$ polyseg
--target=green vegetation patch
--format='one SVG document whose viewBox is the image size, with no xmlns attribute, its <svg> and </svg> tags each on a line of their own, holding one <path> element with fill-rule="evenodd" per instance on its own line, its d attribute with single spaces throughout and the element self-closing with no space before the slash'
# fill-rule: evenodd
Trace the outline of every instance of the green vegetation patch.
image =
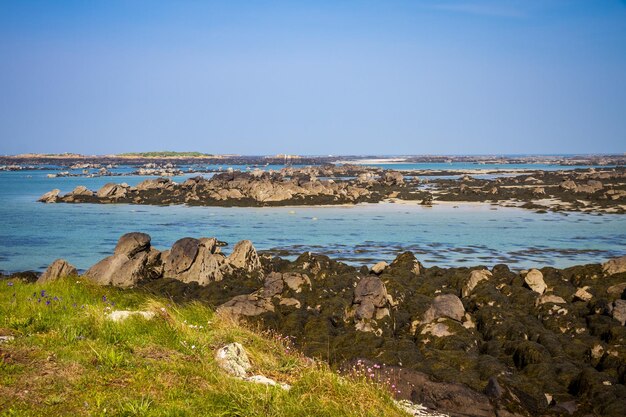
<svg viewBox="0 0 626 417">
<path fill-rule="evenodd" d="M 394 405 L 386 390 L 362 379 L 349 379 L 336 375 L 324 364 L 305 358 L 290 345 L 288 338 L 255 330 L 216 314 L 206 306 L 197 302 L 177 304 L 139 290 L 122 290 L 111 287 L 98 287 L 83 279 L 69 278 L 42 285 L 15 280 L 0 280 L 0 336 L 14 336 L 0 345 L 0 416 L 261 416 L 404 416 Z M 215 351 L 229 342 L 239 342 L 245 347 L 254 367 L 253 372 L 292 385 L 289 391 L 243 381 L 228 376 L 215 364 Z M 117 323 L 105 318 L 114 310 L 139 310 L 155 312 L 155 318 L 148 320 L 137 315 Z"/>
</svg>

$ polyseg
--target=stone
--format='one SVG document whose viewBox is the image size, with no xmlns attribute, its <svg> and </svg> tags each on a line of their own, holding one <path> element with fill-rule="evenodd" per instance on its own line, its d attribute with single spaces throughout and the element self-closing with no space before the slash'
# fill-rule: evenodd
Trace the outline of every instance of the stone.
<svg viewBox="0 0 626 417">
<path fill-rule="evenodd" d="M 203 238 L 199 239 L 191 238 L 184 238 L 175 242 L 168 254 L 164 256 L 163 275 L 167 278 L 173 278 L 186 283 L 195 282 L 203 286 L 207 285 L 211 282 L 221 281 L 225 275 L 231 272 L 231 268 L 227 261 L 227 259 L 220 251 L 220 243 L 214 238 Z"/>
<path fill-rule="evenodd" d="M 587 290 L 588 286 L 583 288 L 578 288 L 574 295 L 574 299 L 582 301 L 587 302 L 591 300 L 593 296 Z"/>
<path fill-rule="evenodd" d="M 395 171 L 385 171 L 382 176 L 382 180 L 385 184 L 390 185 L 400 185 L 404 184 L 404 179 L 403 175 L 399 172 Z"/>
<path fill-rule="evenodd" d="M 232 252 L 228 257 L 228 262 L 232 267 L 245 270 L 249 272 L 257 271 L 261 269 L 261 265 L 259 257 L 251 241 L 247 240 L 242 240 L 235 245 Z"/>
<path fill-rule="evenodd" d="M 422 329 L 420 333 L 422 335 L 430 335 L 436 337 L 445 337 L 454 335 L 454 333 L 450 331 L 449 327 L 444 323 L 427 323 Z"/>
<path fill-rule="evenodd" d="M 99 198 L 114 199 L 118 199 L 126 196 L 129 187 L 124 184 L 107 183 L 97 191 L 96 196 Z"/>
<path fill-rule="evenodd" d="M 245 378 L 252 367 L 247 354 L 241 343 L 234 342 L 224 346 L 217 351 L 215 357 L 218 366 L 229 375 L 240 378 Z"/>
<path fill-rule="evenodd" d="M 613 302 L 613 307 L 611 313 L 612 317 L 616 320 L 619 321 L 623 327 L 626 323 L 626 300 L 622 300 L 620 299 Z"/>
<path fill-rule="evenodd" d="M 60 191 L 59 189 L 54 189 L 49 192 L 48 192 L 41 196 L 38 200 L 40 202 L 49 203 L 53 203 L 57 202 Z"/>
<path fill-rule="evenodd" d="M 120 322 L 134 316 L 141 317 L 147 320 L 149 320 L 157 316 L 153 311 L 138 311 L 120 310 L 116 310 L 105 315 L 105 319 L 115 322 Z"/>
<path fill-rule="evenodd" d="M 494 376 L 493 376 L 489 378 L 487 385 L 484 390 L 484 393 L 489 397 L 493 399 L 497 399 L 503 396 L 504 391 L 500 385 L 496 377 Z"/>
<path fill-rule="evenodd" d="M 626 255 L 621 257 L 610 260 L 602 264 L 602 271 L 607 275 L 611 275 L 626 272 Z"/>
<path fill-rule="evenodd" d="M 114 254 L 117 255 L 123 254 L 129 257 L 133 257 L 137 253 L 148 250 L 150 248 L 151 238 L 148 234 L 137 232 L 132 232 L 123 235 L 119 239 L 117 244 L 115 248 Z"/>
<path fill-rule="evenodd" d="M 562 297 L 552 294 L 544 294 L 537 299 L 535 303 L 536 306 L 542 305 L 547 303 L 560 304 L 566 304 L 566 302 Z"/>
<path fill-rule="evenodd" d="M 294 273 L 286 273 L 281 276 L 283 280 L 288 287 L 296 293 L 300 293 L 305 285 L 311 288 L 311 281 L 306 274 Z"/>
<path fill-rule="evenodd" d="M 291 389 L 291 386 L 287 384 L 279 383 L 274 380 L 269 378 L 262 375 L 253 375 L 255 376 L 246 377 L 244 380 L 248 382 L 256 383 L 264 385 L 279 387 L 280 388 L 287 391 Z"/>
<path fill-rule="evenodd" d="M 441 295 L 434 298 L 430 307 L 424 314 L 423 319 L 423 323 L 430 323 L 440 318 L 449 318 L 459 322 L 461 322 L 465 314 L 465 310 L 462 302 L 455 294 L 446 294 L 445 295 Z"/>
<path fill-rule="evenodd" d="M 377 263 L 371 268 L 371 272 L 377 275 L 380 275 L 388 266 L 387 262 L 382 261 Z"/>
<path fill-rule="evenodd" d="M 45 283 L 53 281 L 63 277 L 74 276 L 78 275 L 77 269 L 66 261 L 62 259 L 58 259 L 51 263 L 46 270 L 37 281 L 37 283 Z"/>
<path fill-rule="evenodd" d="M 371 303 L 375 307 L 383 307 L 387 302 L 387 291 L 382 281 L 376 277 L 369 276 L 360 279 L 354 291 L 354 304 L 361 304 L 367 302 Z"/>
<path fill-rule="evenodd" d="M 162 275 L 161 253 L 150 247 L 150 236 L 140 233 L 130 233 L 124 235 L 119 239 L 113 255 L 102 260 L 86 271 L 85 276 L 100 285 L 111 285 L 128 288 L 136 285 L 139 281 L 157 278 Z"/>
<path fill-rule="evenodd" d="M 530 269 L 524 278 L 524 281 L 529 288 L 535 292 L 539 294 L 543 294 L 547 288 L 547 286 L 544 281 L 543 275 L 539 270 L 535 269 Z"/>
<path fill-rule="evenodd" d="M 492 277 L 492 273 L 485 269 L 480 270 L 475 270 L 471 271 L 469 278 L 463 286 L 462 291 L 462 297 L 468 297 L 472 291 L 479 283 L 483 281 L 488 280 Z"/>
<path fill-rule="evenodd" d="M 621 295 L 626 289 L 626 282 L 624 282 L 611 286 L 607 289 L 607 294 L 616 295 Z"/>
</svg>

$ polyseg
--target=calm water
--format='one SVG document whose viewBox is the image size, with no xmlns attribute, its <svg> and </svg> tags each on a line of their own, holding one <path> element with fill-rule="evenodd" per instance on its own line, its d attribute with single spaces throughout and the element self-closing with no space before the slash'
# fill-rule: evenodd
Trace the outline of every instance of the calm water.
<svg viewBox="0 0 626 417">
<path fill-rule="evenodd" d="M 95 190 L 107 182 L 126 182 L 133 185 L 146 178 L 131 176 L 108 178 L 46 178 L 46 174 L 57 171 L 22 171 L 18 172 L 0 172 L 0 270 L 9 271 L 44 268 L 55 259 L 62 256 L 83 270 L 111 253 L 119 236 L 130 231 L 142 231 L 150 234 L 156 247 L 164 249 L 183 236 L 214 236 L 231 244 L 242 239 L 251 239 L 259 250 L 283 250 L 287 257 L 308 250 L 324 253 L 356 264 L 393 259 L 398 252 L 412 249 L 426 265 L 492 265 L 503 262 L 519 268 L 544 265 L 563 266 L 600 261 L 624 254 L 626 238 L 626 216 L 612 215 L 597 216 L 582 214 L 539 214 L 521 209 L 497 208 L 486 205 L 440 205 L 430 208 L 411 205 L 389 204 L 363 205 L 351 207 L 293 208 L 219 208 L 175 206 L 165 207 L 122 205 L 95 205 L 43 204 L 35 202 L 39 196 L 55 187 L 66 193 L 81 184 Z"/>
</svg>

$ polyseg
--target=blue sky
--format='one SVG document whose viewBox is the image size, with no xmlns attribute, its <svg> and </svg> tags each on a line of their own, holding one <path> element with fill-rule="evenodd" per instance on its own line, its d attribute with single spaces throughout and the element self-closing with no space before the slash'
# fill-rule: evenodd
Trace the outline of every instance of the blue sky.
<svg viewBox="0 0 626 417">
<path fill-rule="evenodd" d="M 626 153 L 626 2 L 622 0 L 559 0 L 289 1 L 62 1 L 0 1 L 0 6 L 0 153 L 45 152 L 76 152 L 96 154 L 154 150 L 195 150 L 213 153 L 265 154 L 491 154 L 518 153 Z"/>
</svg>

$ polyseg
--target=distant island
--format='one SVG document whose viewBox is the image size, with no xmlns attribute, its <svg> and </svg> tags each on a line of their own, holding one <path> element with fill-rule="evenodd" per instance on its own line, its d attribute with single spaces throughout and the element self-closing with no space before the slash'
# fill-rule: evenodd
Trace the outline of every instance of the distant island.
<svg viewBox="0 0 626 417">
<path fill-rule="evenodd" d="M 132 152 L 117 154 L 116 157 L 147 158 L 196 158 L 215 157 L 215 155 L 198 152 L 187 152 L 165 151 L 155 151 L 153 152 Z"/>
</svg>

